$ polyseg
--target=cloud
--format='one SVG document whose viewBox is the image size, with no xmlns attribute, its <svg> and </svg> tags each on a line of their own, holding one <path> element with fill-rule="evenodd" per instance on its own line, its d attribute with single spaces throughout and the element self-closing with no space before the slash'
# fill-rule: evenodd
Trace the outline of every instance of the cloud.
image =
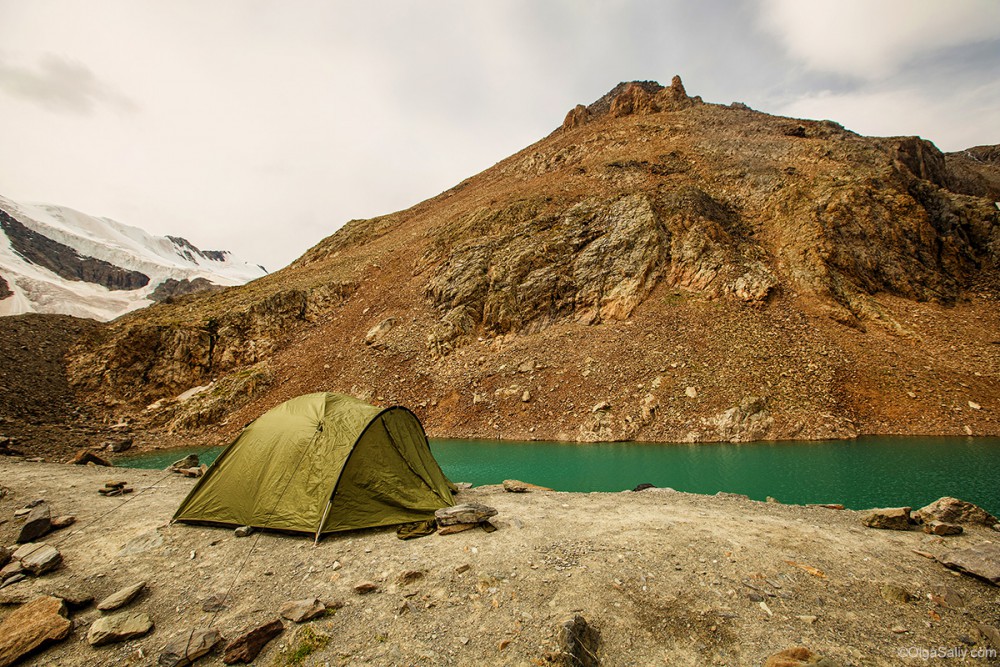
<svg viewBox="0 0 1000 667">
<path fill-rule="evenodd" d="M 760 26 L 777 36 L 789 56 L 809 69 L 867 79 L 883 78 L 897 72 L 910 62 L 927 58 L 930 54 L 986 41 L 1000 40 L 1000 4 L 994 0 L 841 0 L 832 1 L 762 0 Z"/>
<path fill-rule="evenodd" d="M 135 112 L 139 108 L 133 101 L 98 79 L 90 69 L 80 62 L 68 60 L 48 52 L 40 57 L 35 68 L 17 66 L 0 61 L 0 90 L 13 96 L 22 98 L 56 112 L 83 115 L 90 115 L 96 107 L 103 105 L 121 112 Z"/>
</svg>

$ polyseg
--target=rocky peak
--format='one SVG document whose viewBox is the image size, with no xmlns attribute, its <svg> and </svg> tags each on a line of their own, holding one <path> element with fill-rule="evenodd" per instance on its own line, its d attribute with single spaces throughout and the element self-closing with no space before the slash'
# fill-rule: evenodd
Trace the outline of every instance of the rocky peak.
<svg viewBox="0 0 1000 667">
<path fill-rule="evenodd" d="M 606 94 L 588 106 L 578 105 L 568 113 L 562 125 L 563 129 L 569 129 L 580 126 L 595 118 L 603 116 L 619 117 L 636 114 L 648 114 L 682 109 L 702 102 L 700 97 L 689 98 L 679 75 L 674 75 L 668 88 L 655 81 L 641 81 L 621 82 Z"/>
</svg>

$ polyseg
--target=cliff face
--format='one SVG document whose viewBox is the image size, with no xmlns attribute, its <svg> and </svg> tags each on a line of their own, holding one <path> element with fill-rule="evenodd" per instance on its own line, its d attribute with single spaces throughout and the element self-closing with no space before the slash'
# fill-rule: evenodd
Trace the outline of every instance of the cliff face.
<svg viewBox="0 0 1000 667">
<path fill-rule="evenodd" d="M 71 374 L 82 392 L 119 413 L 178 428 L 225 419 L 234 427 L 289 396 L 323 388 L 414 407 L 433 435 L 515 438 L 703 440 L 849 436 L 861 432 L 999 433 L 991 411 L 1000 406 L 996 269 L 1000 244 L 997 208 L 932 144 L 918 138 L 866 138 L 832 123 L 787 119 L 689 97 L 677 77 L 668 88 L 648 81 L 621 84 L 594 104 L 575 107 L 551 136 L 410 210 L 366 221 L 352 221 L 283 271 L 220 294 L 184 297 L 117 320 L 71 359 Z M 153 411 L 140 408 L 214 379 L 222 389 L 181 404 L 165 399 Z"/>
</svg>

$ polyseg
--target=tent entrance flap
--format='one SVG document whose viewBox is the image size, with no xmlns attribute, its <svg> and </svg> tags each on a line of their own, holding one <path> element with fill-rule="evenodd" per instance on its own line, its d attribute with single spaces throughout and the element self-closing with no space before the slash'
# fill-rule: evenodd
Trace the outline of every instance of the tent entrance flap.
<svg viewBox="0 0 1000 667">
<path fill-rule="evenodd" d="M 247 525 L 319 535 L 342 530 L 405 523 L 434 515 L 433 511 L 453 504 L 450 485 L 431 453 L 422 427 L 416 416 L 404 407 L 381 409 L 344 394 L 318 393 L 296 397 L 268 411 L 244 429 L 190 492 L 174 515 L 175 521 L 232 525 Z"/>
</svg>

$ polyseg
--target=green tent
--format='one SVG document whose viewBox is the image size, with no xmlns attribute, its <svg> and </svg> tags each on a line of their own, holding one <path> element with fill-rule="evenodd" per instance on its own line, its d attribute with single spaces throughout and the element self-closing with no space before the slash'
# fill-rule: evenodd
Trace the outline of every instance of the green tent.
<svg viewBox="0 0 1000 667">
<path fill-rule="evenodd" d="M 315 393 L 294 398 L 274 408 L 247 426 L 192 489 L 173 517 L 174 521 L 257 527 L 320 534 L 362 528 L 399 524 L 432 518 L 435 510 L 453 505 L 451 485 L 432 456 L 423 428 L 415 415 L 404 407 L 377 408 L 350 396 L 331 393 Z"/>
</svg>

